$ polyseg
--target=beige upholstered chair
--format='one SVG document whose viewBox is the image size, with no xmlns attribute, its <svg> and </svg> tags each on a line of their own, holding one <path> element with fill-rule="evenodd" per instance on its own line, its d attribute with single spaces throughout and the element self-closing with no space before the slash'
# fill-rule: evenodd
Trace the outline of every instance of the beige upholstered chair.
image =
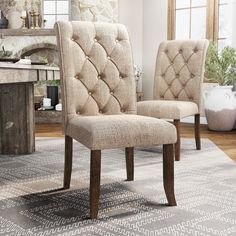
<svg viewBox="0 0 236 236">
<path fill-rule="evenodd" d="M 127 178 L 130 182 L 134 178 L 133 165 L 133 147 L 164 144 L 163 161 L 164 187 L 169 205 L 173 206 L 176 205 L 174 193 L 174 177 L 173 173 L 174 169 L 173 145 L 176 141 L 176 131 L 175 127 L 167 122 L 153 118 L 140 116 L 136 116 L 135 82 L 133 72 L 133 64 L 130 44 L 127 32 L 124 26 L 117 24 L 82 22 L 58 22 L 55 26 L 58 42 L 61 65 L 61 74 L 65 138 L 65 159 L 64 188 L 66 189 L 70 187 L 72 163 L 72 138 L 81 143 L 91 150 L 90 189 L 90 218 L 97 218 L 100 186 L 101 150 L 115 148 L 126 148 Z"/>
<path fill-rule="evenodd" d="M 155 78 L 154 85 L 154 101 L 147 101 L 139 102 L 137 107 L 138 115 L 160 118 L 173 119 L 177 130 L 177 142 L 175 146 L 175 158 L 178 162 L 180 159 L 180 121 L 182 118 L 194 115 L 195 117 L 195 137 L 197 150 L 201 150 L 200 133 L 200 122 L 201 100 L 202 84 L 204 76 L 204 69 L 206 52 L 208 47 L 208 40 L 175 40 L 163 42 L 160 46 L 157 57 Z"/>
</svg>

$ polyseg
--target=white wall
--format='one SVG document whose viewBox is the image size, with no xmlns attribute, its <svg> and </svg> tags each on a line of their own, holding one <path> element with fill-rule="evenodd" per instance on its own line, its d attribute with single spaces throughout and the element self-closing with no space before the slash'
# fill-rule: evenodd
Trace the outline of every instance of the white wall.
<svg viewBox="0 0 236 236">
<path fill-rule="evenodd" d="M 128 29 L 132 46 L 134 59 L 134 63 L 139 65 L 142 66 L 142 62 L 143 40 L 143 0 L 119 0 L 119 23 L 125 24 Z"/>
<path fill-rule="evenodd" d="M 135 63 L 142 66 L 144 71 L 143 82 L 143 90 L 145 95 L 145 99 L 152 99 L 153 84 L 155 69 L 155 64 L 157 51 L 159 46 L 160 42 L 167 39 L 167 23 L 168 1 L 164 0 L 160 1 L 156 0 L 119 0 L 119 22 L 127 26 L 130 36 L 133 50 L 134 58 Z"/>
<path fill-rule="evenodd" d="M 152 99 L 153 95 L 153 86 L 155 70 L 156 57 L 159 46 L 161 42 L 167 39 L 167 30 L 168 8 L 168 1 L 146 0 L 143 6 L 143 21 L 144 19 L 143 28 L 143 68 L 144 72 L 143 81 L 143 90 L 145 95 L 145 99 Z"/>
</svg>

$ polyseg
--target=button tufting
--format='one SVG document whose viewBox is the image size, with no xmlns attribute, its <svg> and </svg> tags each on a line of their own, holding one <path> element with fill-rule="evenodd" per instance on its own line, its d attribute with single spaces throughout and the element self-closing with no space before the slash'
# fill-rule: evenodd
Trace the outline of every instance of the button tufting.
<svg viewBox="0 0 236 236">
<path fill-rule="evenodd" d="M 178 74 L 176 74 L 176 78 L 179 78 L 181 76 Z"/>
<path fill-rule="evenodd" d="M 86 55 L 85 58 L 88 59 L 89 59 L 89 56 Z"/>
<path fill-rule="evenodd" d="M 102 114 L 104 112 L 101 110 L 99 110 L 99 113 Z"/>
<path fill-rule="evenodd" d="M 194 78 L 196 76 L 193 74 L 191 74 L 191 78 Z"/>
<path fill-rule="evenodd" d="M 193 100 L 193 97 L 189 97 L 189 100 Z"/>
<path fill-rule="evenodd" d="M 122 114 L 124 112 L 126 111 L 123 109 L 121 109 Z"/>
<path fill-rule="evenodd" d="M 106 58 L 109 60 L 111 60 L 111 57 L 109 56 Z"/>
<path fill-rule="evenodd" d="M 101 79 L 101 75 L 98 75 L 98 79 Z"/>
<path fill-rule="evenodd" d="M 112 95 L 115 93 L 112 91 L 109 93 Z"/>
<path fill-rule="evenodd" d="M 163 77 L 165 77 L 165 74 L 160 75 Z"/>
<path fill-rule="evenodd" d="M 82 75 L 80 74 L 76 74 L 75 77 L 77 79 L 81 79 Z"/>
<path fill-rule="evenodd" d="M 90 92 L 87 93 L 91 96 L 92 94 L 91 90 Z"/>
<path fill-rule="evenodd" d="M 168 53 L 168 49 L 167 50 L 166 48 L 165 53 Z"/>
<path fill-rule="evenodd" d="M 97 38 L 94 38 L 94 42 L 97 42 L 98 41 Z"/>
<path fill-rule="evenodd" d="M 119 39 L 114 40 L 116 41 L 117 44 L 119 41 Z"/>
<path fill-rule="evenodd" d="M 195 53 L 199 51 L 198 50 L 196 47 L 194 50 Z"/>
<path fill-rule="evenodd" d="M 179 53 L 182 54 L 183 52 L 182 48 L 181 50 L 180 48 Z"/>
<path fill-rule="evenodd" d="M 173 97 L 176 99 L 178 99 L 178 96 Z"/>
</svg>

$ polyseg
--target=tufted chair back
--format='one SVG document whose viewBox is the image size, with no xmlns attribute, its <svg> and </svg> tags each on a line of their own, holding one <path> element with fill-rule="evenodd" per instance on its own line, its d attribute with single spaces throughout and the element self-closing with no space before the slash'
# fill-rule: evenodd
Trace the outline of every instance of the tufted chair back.
<svg viewBox="0 0 236 236">
<path fill-rule="evenodd" d="M 159 100 L 169 100 L 190 101 L 195 102 L 198 106 L 200 111 L 201 107 L 201 100 L 202 84 L 204 76 L 204 70 L 206 53 L 208 46 L 208 40 L 174 40 L 164 42 L 160 45 L 157 57 L 155 78 L 154 91 L 154 99 Z"/>
<path fill-rule="evenodd" d="M 135 81 L 134 79 L 132 53 L 128 34 L 126 28 L 122 25 L 118 24 L 83 22 L 57 22 L 55 25 L 59 49 L 59 53 L 61 62 L 61 77 L 62 87 L 63 107 L 65 116 L 65 120 L 76 115 L 85 116 L 120 114 L 125 113 L 129 114 L 136 113 Z"/>
</svg>

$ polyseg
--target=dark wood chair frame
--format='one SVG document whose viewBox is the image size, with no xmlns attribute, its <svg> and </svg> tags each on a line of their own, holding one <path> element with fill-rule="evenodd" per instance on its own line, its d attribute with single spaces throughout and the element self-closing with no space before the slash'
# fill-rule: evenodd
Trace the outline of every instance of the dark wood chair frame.
<svg viewBox="0 0 236 236">
<path fill-rule="evenodd" d="M 174 120 L 174 124 L 176 128 L 177 132 L 177 141 L 175 145 L 175 161 L 180 161 L 180 151 L 181 147 L 180 130 L 180 120 Z M 200 129 L 200 114 L 195 114 L 195 122 L 194 126 L 195 136 L 196 149 L 199 150 L 201 150 L 201 146 Z"/>
<path fill-rule="evenodd" d="M 100 185 L 101 173 L 101 150 L 91 150 L 90 175 L 90 219 L 97 219 L 99 206 Z M 164 188 L 168 203 L 169 206 L 176 206 L 176 203 L 174 191 L 174 144 L 164 144 L 163 147 L 163 180 Z M 73 140 L 70 136 L 65 136 L 65 156 L 64 179 L 64 189 L 69 189 L 70 187 L 72 168 L 73 144 Z M 134 181 L 134 147 L 128 147 L 125 149 L 126 163 L 127 177 L 127 181 Z"/>
</svg>

